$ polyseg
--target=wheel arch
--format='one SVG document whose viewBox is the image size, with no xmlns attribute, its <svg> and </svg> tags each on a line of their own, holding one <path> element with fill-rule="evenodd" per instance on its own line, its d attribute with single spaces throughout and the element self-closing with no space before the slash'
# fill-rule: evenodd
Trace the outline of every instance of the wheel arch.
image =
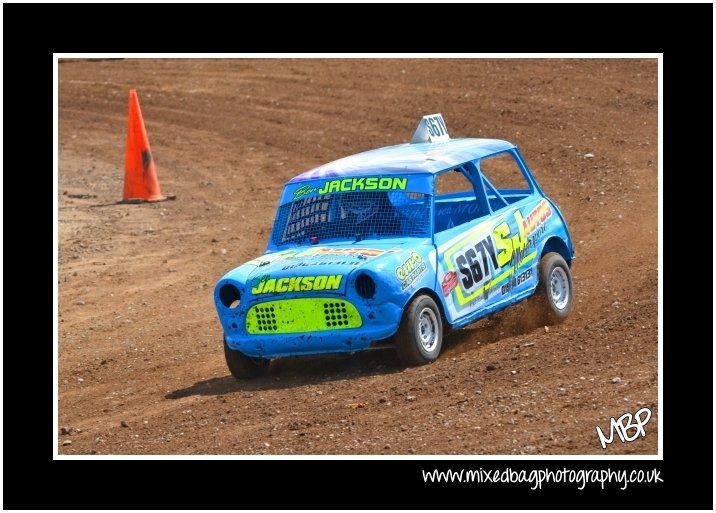
<svg viewBox="0 0 716 513">
<path fill-rule="evenodd" d="M 543 247 L 541 252 L 540 257 L 541 258 L 548 253 L 553 252 L 560 254 L 570 268 L 572 264 L 572 257 L 566 243 L 560 238 L 556 236 L 551 236 L 545 243 Z"/>
</svg>

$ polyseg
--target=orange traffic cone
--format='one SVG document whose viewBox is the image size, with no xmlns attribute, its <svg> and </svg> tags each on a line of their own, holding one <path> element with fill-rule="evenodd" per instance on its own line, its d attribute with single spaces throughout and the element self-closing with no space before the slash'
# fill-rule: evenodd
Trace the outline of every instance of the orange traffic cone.
<svg viewBox="0 0 716 513">
<path fill-rule="evenodd" d="M 125 174 L 123 202 L 133 203 L 146 201 L 151 202 L 162 201 L 168 199 L 161 194 L 155 166 L 152 156 L 141 112 L 136 90 L 132 89 L 129 92 L 129 104 L 128 127 L 125 160 Z"/>
</svg>

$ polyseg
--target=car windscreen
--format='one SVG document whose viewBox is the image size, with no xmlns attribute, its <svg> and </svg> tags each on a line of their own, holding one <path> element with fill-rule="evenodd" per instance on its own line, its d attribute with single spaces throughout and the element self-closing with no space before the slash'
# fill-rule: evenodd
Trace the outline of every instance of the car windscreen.
<svg viewBox="0 0 716 513">
<path fill-rule="evenodd" d="M 386 177 L 371 181 L 369 177 L 361 182 L 341 180 L 337 187 L 324 180 L 303 183 L 300 187 L 287 188 L 284 194 L 285 201 L 279 206 L 272 233 L 272 241 L 275 246 L 307 242 L 314 243 L 338 239 L 362 240 L 368 238 L 411 237 L 431 237 L 431 196 L 425 192 L 408 190 L 408 179 L 393 179 Z"/>
</svg>

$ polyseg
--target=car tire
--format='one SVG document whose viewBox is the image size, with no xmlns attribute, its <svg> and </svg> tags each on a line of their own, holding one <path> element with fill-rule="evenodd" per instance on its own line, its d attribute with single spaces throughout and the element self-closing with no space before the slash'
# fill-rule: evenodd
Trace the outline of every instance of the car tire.
<svg viewBox="0 0 716 513">
<path fill-rule="evenodd" d="M 568 265 L 560 254 L 555 252 L 544 254 L 539 263 L 538 303 L 545 322 L 549 324 L 555 324 L 564 321 L 571 311 L 573 299 L 573 283 L 570 270 Z"/>
<path fill-rule="evenodd" d="M 398 356 L 402 363 L 407 366 L 425 365 L 434 361 L 438 358 L 442 347 L 443 326 L 440 311 L 434 300 L 428 295 L 419 295 L 414 298 L 406 308 L 396 338 L 396 348 Z"/>
<path fill-rule="evenodd" d="M 224 352 L 227 365 L 233 377 L 237 379 L 247 379 L 254 378 L 265 375 L 268 371 L 270 360 L 263 358 L 252 358 L 247 356 L 240 351 L 231 349 L 224 339 Z"/>
</svg>

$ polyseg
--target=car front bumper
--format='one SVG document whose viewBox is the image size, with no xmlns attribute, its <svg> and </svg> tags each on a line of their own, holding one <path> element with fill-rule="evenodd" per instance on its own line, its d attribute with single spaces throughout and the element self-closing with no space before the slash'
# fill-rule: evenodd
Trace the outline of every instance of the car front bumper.
<svg viewBox="0 0 716 513">
<path fill-rule="evenodd" d="M 220 316 L 225 333 L 225 339 L 229 347 L 251 357 L 271 358 L 314 354 L 351 352 L 370 349 L 373 343 L 387 339 L 397 332 L 402 314 L 402 309 L 390 303 L 366 305 L 335 297 L 313 297 L 276 300 L 255 303 L 245 310 L 223 312 Z"/>
</svg>

